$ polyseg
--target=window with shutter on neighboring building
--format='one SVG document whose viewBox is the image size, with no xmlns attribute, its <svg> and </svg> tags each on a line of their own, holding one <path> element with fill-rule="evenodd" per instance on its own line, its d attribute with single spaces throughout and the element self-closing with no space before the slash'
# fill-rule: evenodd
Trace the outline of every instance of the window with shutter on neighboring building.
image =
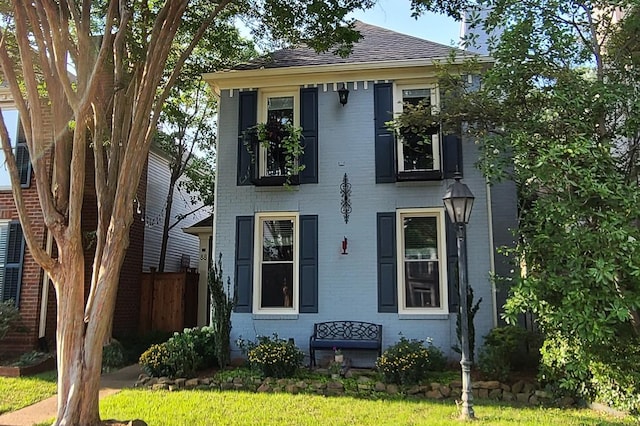
<svg viewBox="0 0 640 426">
<path fill-rule="evenodd" d="M 13 300 L 18 306 L 20 293 L 25 244 L 20 223 L 16 221 L 0 221 L 0 260 L 1 264 L 0 273 L 0 300 L 4 301 Z"/>
<path fill-rule="evenodd" d="M 25 136 L 19 120 L 19 115 L 17 110 L 6 110 L 2 109 L 2 114 L 12 146 L 16 147 L 14 153 L 22 187 L 28 187 L 30 183 L 31 168 L 28 150 L 26 144 Z M 11 181 L 7 163 L 5 159 L 4 153 L 0 148 L 0 190 L 11 190 Z"/>
</svg>

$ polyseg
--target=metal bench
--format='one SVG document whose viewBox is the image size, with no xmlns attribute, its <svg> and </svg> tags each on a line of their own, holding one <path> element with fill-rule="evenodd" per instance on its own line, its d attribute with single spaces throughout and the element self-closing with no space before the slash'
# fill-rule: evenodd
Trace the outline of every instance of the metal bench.
<svg viewBox="0 0 640 426">
<path fill-rule="evenodd" d="M 377 350 L 378 356 L 382 356 L 382 325 L 372 323 L 357 321 L 332 321 L 328 322 L 314 323 L 314 331 L 309 341 L 310 367 L 316 366 L 315 350 L 333 350 L 334 348 L 344 350 Z"/>
</svg>

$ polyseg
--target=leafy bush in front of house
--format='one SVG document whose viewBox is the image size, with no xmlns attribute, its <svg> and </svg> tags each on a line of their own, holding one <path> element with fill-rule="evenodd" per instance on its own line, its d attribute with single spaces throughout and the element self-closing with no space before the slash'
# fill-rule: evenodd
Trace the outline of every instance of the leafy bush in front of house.
<svg viewBox="0 0 640 426">
<path fill-rule="evenodd" d="M 494 328 L 485 337 L 484 344 L 480 351 L 478 361 L 478 367 L 480 371 L 485 379 L 505 381 L 513 370 L 519 370 L 536 367 L 539 360 L 540 336 L 536 333 L 531 332 L 519 326 L 504 326 Z"/>
<path fill-rule="evenodd" d="M 640 414 L 640 366 L 640 339 L 633 335 L 619 335 L 619 343 L 607 342 L 593 343 L 586 345 L 576 340 L 568 340 L 558 336 L 548 336 L 541 350 L 542 358 L 540 370 L 540 379 L 551 390 L 558 395 L 567 394 L 602 403 L 614 408 L 627 411 L 635 415 Z"/>
<path fill-rule="evenodd" d="M 186 329 L 181 333 L 177 333 L 164 343 L 153 345 L 141 355 L 139 362 L 146 373 L 155 377 L 165 376 L 170 377 L 193 377 L 198 369 L 214 365 L 216 361 L 215 356 L 215 346 L 213 330 L 209 326 L 200 328 Z"/>
<path fill-rule="evenodd" d="M 401 336 L 399 341 L 395 344 L 388 347 L 378 359 L 375 366 L 382 375 L 385 382 L 403 385 L 410 385 L 418 383 L 425 378 L 429 371 L 438 371 L 444 369 L 446 363 L 446 359 L 442 351 L 433 345 L 430 340 L 410 339 Z"/>
<path fill-rule="evenodd" d="M 108 344 L 103 346 L 102 367 L 102 371 L 106 372 L 123 367 L 125 364 L 124 348 L 120 342 L 114 339 L 112 339 Z"/>
<path fill-rule="evenodd" d="M 21 322 L 21 317 L 18 309 L 15 305 L 14 300 L 8 300 L 0 303 L 0 340 L 2 340 L 10 330 L 18 328 Z"/>
<path fill-rule="evenodd" d="M 167 343 L 154 344 L 140 356 L 139 363 L 147 374 L 154 377 L 173 377 L 175 374 L 175 367 L 173 364 Z"/>
<path fill-rule="evenodd" d="M 173 336 L 173 332 L 159 331 L 155 330 L 141 335 L 133 334 L 120 336 L 116 336 L 119 342 L 122 344 L 126 363 L 129 364 L 137 363 L 141 355 L 149 348 L 153 345 L 163 343 L 165 342 Z"/>
<path fill-rule="evenodd" d="M 246 341 L 242 339 L 237 340 L 237 344 L 246 355 L 252 368 L 258 371 L 265 377 L 285 378 L 294 376 L 302 364 L 304 357 L 303 352 L 292 342 L 279 338 L 275 332 L 272 336 L 257 336 L 257 342 Z"/>
</svg>

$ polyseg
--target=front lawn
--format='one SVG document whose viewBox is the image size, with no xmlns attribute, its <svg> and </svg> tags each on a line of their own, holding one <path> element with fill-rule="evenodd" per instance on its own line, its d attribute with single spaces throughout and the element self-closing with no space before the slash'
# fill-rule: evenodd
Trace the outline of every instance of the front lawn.
<svg viewBox="0 0 640 426">
<path fill-rule="evenodd" d="M 0 377 L 0 414 L 11 411 L 14 411 L 40 401 L 56 394 L 56 371 L 51 371 L 32 376 L 11 378 L 7 377 Z"/>
<path fill-rule="evenodd" d="M 174 392 L 141 390 L 125 390 L 100 402 L 101 418 L 122 420 L 141 419 L 151 425 L 357 425 L 461 425 L 455 417 L 457 410 L 453 402 L 403 400 L 398 398 L 377 400 L 348 397 L 328 397 L 315 395 L 276 393 L 271 394 L 259 393 L 209 391 L 199 390 Z M 488 401 L 481 401 L 475 406 L 479 421 L 473 424 L 496 425 L 630 425 L 636 424 L 632 418 L 618 419 L 590 410 L 543 408 L 509 405 Z"/>
</svg>

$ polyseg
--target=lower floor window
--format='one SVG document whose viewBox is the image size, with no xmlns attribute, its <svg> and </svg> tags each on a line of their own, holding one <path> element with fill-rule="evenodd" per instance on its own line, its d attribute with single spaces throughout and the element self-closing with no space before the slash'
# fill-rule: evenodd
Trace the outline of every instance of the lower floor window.
<svg viewBox="0 0 640 426">
<path fill-rule="evenodd" d="M 298 259 L 298 216 L 279 213 L 265 213 L 257 215 L 256 226 L 256 252 L 257 272 L 254 283 L 254 303 L 257 312 L 261 310 L 290 312 L 297 311 L 298 283 L 297 265 Z"/>
<path fill-rule="evenodd" d="M 413 312 L 423 310 L 428 312 L 441 311 L 447 306 L 445 286 L 446 281 L 444 219 L 441 209 L 398 210 L 398 290 L 401 310 Z"/>
</svg>

